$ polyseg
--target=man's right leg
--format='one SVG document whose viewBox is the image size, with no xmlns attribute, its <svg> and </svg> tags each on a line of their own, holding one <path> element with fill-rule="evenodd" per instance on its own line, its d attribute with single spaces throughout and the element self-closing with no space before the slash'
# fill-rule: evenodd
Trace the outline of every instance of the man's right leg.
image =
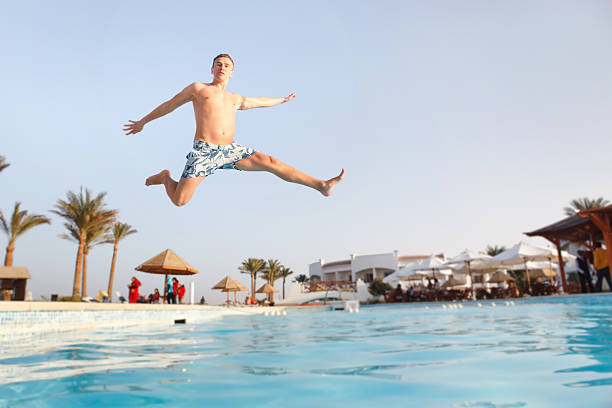
<svg viewBox="0 0 612 408">
<path fill-rule="evenodd" d="M 178 206 L 183 206 L 190 200 L 196 188 L 205 177 L 205 176 L 190 178 L 180 178 L 179 182 L 174 181 L 170 176 L 170 172 L 167 170 L 162 170 L 161 172 L 146 179 L 145 184 L 147 186 L 163 184 L 165 186 L 166 192 L 172 203 Z"/>
<path fill-rule="evenodd" d="M 595 290 L 595 292 L 600 292 L 602 291 L 603 275 L 603 269 L 599 269 L 598 271 L 597 269 L 597 280 Z"/>
</svg>

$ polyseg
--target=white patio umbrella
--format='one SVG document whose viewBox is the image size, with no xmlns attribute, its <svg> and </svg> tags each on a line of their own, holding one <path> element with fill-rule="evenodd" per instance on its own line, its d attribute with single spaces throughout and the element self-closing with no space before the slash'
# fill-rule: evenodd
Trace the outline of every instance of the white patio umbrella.
<svg viewBox="0 0 612 408">
<path fill-rule="evenodd" d="M 417 273 L 427 277 L 432 276 L 434 279 L 436 271 L 440 274 L 448 276 L 452 274 L 452 272 L 448 265 L 445 264 L 441 259 L 437 257 L 432 255 L 414 267 L 413 270 Z"/>
<path fill-rule="evenodd" d="M 392 273 L 383 278 L 382 281 L 389 284 L 393 286 L 396 286 L 399 281 L 398 271 L 396 271 Z"/>
<path fill-rule="evenodd" d="M 547 261 L 550 263 L 557 257 L 552 249 L 535 246 L 524 242 L 520 242 L 507 250 L 495 256 L 488 261 L 485 265 L 492 266 L 500 266 L 523 265 L 526 272 L 528 287 L 530 288 L 528 261 Z M 574 257 L 566 252 L 562 253 L 562 258 L 564 261 L 574 259 Z"/>
<path fill-rule="evenodd" d="M 418 261 L 402 268 L 397 271 L 396 271 L 398 279 L 403 280 L 411 280 L 406 278 L 413 278 L 416 273 L 416 269 L 421 265 L 423 261 Z"/>
<path fill-rule="evenodd" d="M 470 277 L 471 283 L 472 298 L 475 299 L 475 294 L 472 276 L 472 270 L 471 266 L 473 262 L 482 264 L 484 261 L 488 260 L 492 257 L 483 253 L 478 253 L 470 250 L 466 249 L 456 256 L 452 258 L 445 263 L 448 265 L 465 265 L 465 266 Z M 461 269 L 454 269 L 454 272 L 461 273 Z M 487 272 L 481 272 L 483 274 Z"/>
<path fill-rule="evenodd" d="M 528 261 L 526 264 L 527 270 L 540 269 L 558 269 L 558 264 L 554 262 L 536 261 Z M 518 264 L 506 266 L 505 269 L 514 271 L 519 270 L 525 270 L 525 264 L 522 264 Z"/>
</svg>

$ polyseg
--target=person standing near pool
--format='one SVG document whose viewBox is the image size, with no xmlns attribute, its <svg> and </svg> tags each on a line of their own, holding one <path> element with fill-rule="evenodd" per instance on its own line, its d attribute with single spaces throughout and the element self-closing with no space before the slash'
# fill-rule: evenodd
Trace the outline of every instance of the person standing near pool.
<svg viewBox="0 0 612 408">
<path fill-rule="evenodd" d="M 172 285 L 173 299 L 173 303 L 176 304 L 178 303 L 179 289 L 179 283 L 177 278 L 172 278 Z"/>
<path fill-rule="evenodd" d="M 167 304 L 171 304 L 175 303 L 174 301 L 173 282 L 169 277 L 167 277 L 166 284 L 166 302 Z"/>
<path fill-rule="evenodd" d="M 590 292 L 591 293 L 595 292 L 592 281 L 590 270 L 589 252 L 584 250 L 578 250 L 577 253 L 576 263 L 578 267 L 578 275 L 581 287 L 581 292 L 586 293 Z"/>
<path fill-rule="evenodd" d="M 594 266 L 597 271 L 597 275 L 596 292 L 601 292 L 602 288 L 603 280 L 606 279 L 609 289 L 612 290 L 611 278 L 607 254 L 607 252 L 602 246 L 601 242 L 595 242 L 595 249 L 593 253 L 594 259 Z"/>
<path fill-rule="evenodd" d="M 234 62 L 228 54 L 219 54 L 213 60 L 211 71 L 213 78 L 211 83 L 194 82 L 168 101 L 163 103 L 137 122 L 131 120 L 123 128 L 127 135 L 139 133 L 147 123 L 171 112 L 186 103 L 191 102 L 195 113 L 196 127 L 193 149 L 187 156 L 187 163 L 178 182 L 171 178 L 169 170 L 164 170 L 146 179 L 145 185 L 164 185 L 167 195 L 175 206 L 183 206 L 190 200 L 196 188 L 204 178 L 212 174 L 218 169 L 232 169 L 251 171 L 265 171 L 273 174 L 286 181 L 303 185 L 317 190 L 325 196 L 329 196 L 335 187 L 344 177 L 344 168 L 337 177 L 326 180 L 318 180 L 274 158 L 234 142 L 235 123 L 236 111 L 264 107 L 269 107 L 288 102 L 295 98 L 295 92 L 284 98 L 254 97 L 244 97 L 226 90 L 229 79 L 233 76 Z"/>
<path fill-rule="evenodd" d="M 141 285 L 140 281 L 136 278 L 132 277 L 130 285 L 128 285 L 129 291 L 129 303 L 137 303 L 137 302 L 139 298 L 139 289 L 138 289 Z"/>
</svg>

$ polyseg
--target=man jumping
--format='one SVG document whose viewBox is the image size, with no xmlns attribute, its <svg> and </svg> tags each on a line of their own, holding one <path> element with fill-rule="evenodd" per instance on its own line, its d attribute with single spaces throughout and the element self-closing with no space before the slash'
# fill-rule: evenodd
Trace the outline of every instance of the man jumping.
<svg viewBox="0 0 612 408">
<path fill-rule="evenodd" d="M 295 93 L 283 98 L 253 97 L 245 97 L 226 91 L 227 83 L 233 74 L 234 64 L 232 58 L 226 54 L 220 54 L 213 59 L 212 73 L 213 79 L 211 83 L 194 82 L 170 100 L 163 103 L 139 121 L 130 121 L 123 128 L 127 135 L 139 133 L 146 123 L 170 113 L 180 106 L 192 101 L 196 120 L 196 131 L 192 150 L 187 156 L 187 162 L 179 182 L 172 180 L 169 170 L 164 170 L 146 179 L 145 186 L 164 184 L 169 199 L 177 206 L 183 206 L 190 200 L 196 188 L 205 177 L 212 174 L 219 168 L 252 171 L 267 171 L 286 181 L 301 184 L 319 191 L 325 196 L 329 196 L 335 187 L 344 177 L 344 168 L 337 177 L 326 180 L 316 179 L 272 157 L 233 142 L 234 136 L 236 111 L 262 107 L 271 107 L 295 99 Z"/>
</svg>

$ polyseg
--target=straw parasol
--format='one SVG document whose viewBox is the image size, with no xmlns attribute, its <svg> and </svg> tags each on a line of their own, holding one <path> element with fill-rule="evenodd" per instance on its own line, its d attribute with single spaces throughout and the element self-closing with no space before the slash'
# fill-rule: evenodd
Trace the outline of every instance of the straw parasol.
<svg viewBox="0 0 612 408">
<path fill-rule="evenodd" d="M 191 275 L 199 273 L 195 268 L 190 265 L 169 248 L 157 255 L 141 264 L 135 268 L 138 271 L 156 274 L 163 274 L 165 275 L 163 287 L 164 287 L 164 300 L 166 297 L 166 284 L 168 275 Z"/>
<path fill-rule="evenodd" d="M 553 278 L 557 276 L 557 274 L 553 269 L 549 268 L 545 268 L 541 269 L 533 269 L 529 270 L 530 278 Z"/>
<path fill-rule="evenodd" d="M 227 293 L 227 304 L 229 305 L 230 300 L 229 297 L 229 292 L 234 292 L 234 302 L 236 302 L 236 293 L 240 291 L 248 291 L 248 289 L 244 286 L 235 280 L 228 276 L 227 276 L 214 286 L 213 285 L 212 289 L 220 290 Z"/>
<path fill-rule="evenodd" d="M 499 270 L 498 269 L 488 280 L 488 282 L 493 283 L 499 283 L 508 281 L 512 281 L 516 280 L 505 271 Z"/>
<path fill-rule="evenodd" d="M 268 300 L 272 300 L 270 299 L 273 293 L 277 293 L 279 291 L 275 289 L 273 289 L 275 288 L 268 283 L 265 283 L 264 285 L 259 288 L 256 292 L 257 293 L 266 293 L 268 296 Z"/>
<path fill-rule="evenodd" d="M 443 283 L 441 287 L 446 289 L 450 289 L 456 287 L 462 287 L 466 285 L 467 285 L 467 280 L 465 276 L 466 275 L 462 276 L 451 276 L 447 281 Z"/>
</svg>

